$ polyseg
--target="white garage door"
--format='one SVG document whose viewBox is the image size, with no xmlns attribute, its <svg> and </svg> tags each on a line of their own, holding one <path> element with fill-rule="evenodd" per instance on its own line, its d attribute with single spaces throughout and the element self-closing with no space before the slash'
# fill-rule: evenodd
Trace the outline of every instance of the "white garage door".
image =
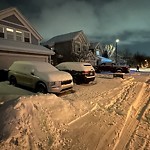
<svg viewBox="0 0 150 150">
<path fill-rule="evenodd" d="M 19 54 L 14 54 L 4 53 L 0 53 L 0 69 L 8 69 L 13 62 L 17 60 L 26 60 L 35 61 L 39 61 L 48 62 L 48 56 L 44 56 L 32 55 L 27 55 L 23 54 L 25 55 Z"/>
</svg>

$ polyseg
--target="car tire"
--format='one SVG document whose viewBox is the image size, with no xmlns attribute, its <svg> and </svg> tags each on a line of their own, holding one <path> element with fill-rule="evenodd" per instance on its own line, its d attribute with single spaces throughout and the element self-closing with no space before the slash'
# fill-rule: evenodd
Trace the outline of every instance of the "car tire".
<svg viewBox="0 0 150 150">
<path fill-rule="evenodd" d="M 17 85 L 17 81 L 15 77 L 13 76 L 11 76 L 9 80 L 10 84 L 16 86 Z"/>
<path fill-rule="evenodd" d="M 37 93 L 41 93 L 46 94 L 47 93 L 47 89 L 44 83 L 38 83 L 36 87 L 36 91 Z"/>
</svg>

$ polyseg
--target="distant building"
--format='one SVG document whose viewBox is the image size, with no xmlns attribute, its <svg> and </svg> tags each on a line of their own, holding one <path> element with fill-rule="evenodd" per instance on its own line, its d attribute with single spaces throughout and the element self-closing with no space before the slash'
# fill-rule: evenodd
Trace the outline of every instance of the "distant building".
<svg viewBox="0 0 150 150">
<path fill-rule="evenodd" d="M 52 55 L 56 54 L 53 51 L 46 48 L 40 45 L 40 42 L 42 39 L 41 35 L 34 29 L 20 12 L 15 8 L 7 8 L 9 9 L 1 10 L 0 13 L 0 70 L 6 69 L 10 68 L 9 67 L 14 61 L 19 60 L 29 60 L 44 61 L 46 62 L 51 61 L 51 55 Z"/>
<path fill-rule="evenodd" d="M 55 54 L 52 58 L 54 62 L 54 65 L 56 65 L 61 62 L 72 61 L 76 61 L 80 62 L 82 61 L 87 62 L 91 62 L 91 58 L 92 60 L 94 56 L 93 55 L 89 49 L 90 44 L 88 40 L 87 39 L 86 35 L 84 34 L 82 30 L 81 31 L 71 32 L 69 33 L 56 36 L 47 41 L 48 42 L 43 43 L 44 46 L 50 49 L 53 49 L 55 53 Z"/>
</svg>

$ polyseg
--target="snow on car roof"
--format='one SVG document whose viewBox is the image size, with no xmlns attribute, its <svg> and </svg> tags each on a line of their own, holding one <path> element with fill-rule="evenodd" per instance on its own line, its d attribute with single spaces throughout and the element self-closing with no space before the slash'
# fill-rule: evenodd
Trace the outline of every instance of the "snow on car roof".
<svg viewBox="0 0 150 150">
<path fill-rule="evenodd" d="M 50 70 L 53 71 L 58 71 L 58 69 L 54 67 L 54 66 L 49 63 L 45 62 L 33 61 L 15 61 L 14 64 L 19 64 L 30 65 L 35 66 L 38 71 L 46 71 L 46 72 Z"/>
<path fill-rule="evenodd" d="M 59 64 L 55 67 L 57 68 L 61 70 L 61 69 L 64 70 L 68 69 L 71 70 L 83 71 L 84 70 L 85 71 L 91 69 L 89 70 L 93 69 L 94 71 L 94 69 L 90 63 L 82 62 L 64 62 Z"/>
</svg>

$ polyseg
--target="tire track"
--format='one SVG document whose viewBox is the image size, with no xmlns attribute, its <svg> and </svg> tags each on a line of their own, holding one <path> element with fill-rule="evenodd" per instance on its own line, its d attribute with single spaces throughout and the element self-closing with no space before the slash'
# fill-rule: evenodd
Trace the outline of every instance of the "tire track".
<svg viewBox="0 0 150 150">
<path fill-rule="evenodd" d="M 127 144 L 130 140 L 130 138 L 134 132 L 139 123 L 140 120 L 138 119 L 138 115 L 144 107 L 144 110 L 146 110 L 147 104 L 146 106 L 144 101 L 144 104 L 142 98 L 146 90 L 145 87 L 146 89 L 146 84 L 144 83 L 136 99 L 130 107 L 130 108 L 127 115 L 124 125 L 120 133 L 119 137 L 116 142 L 113 148 L 113 150 L 118 150 L 122 149 L 121 150 L 125 149 L 125 148 Z"/>
</svg>

